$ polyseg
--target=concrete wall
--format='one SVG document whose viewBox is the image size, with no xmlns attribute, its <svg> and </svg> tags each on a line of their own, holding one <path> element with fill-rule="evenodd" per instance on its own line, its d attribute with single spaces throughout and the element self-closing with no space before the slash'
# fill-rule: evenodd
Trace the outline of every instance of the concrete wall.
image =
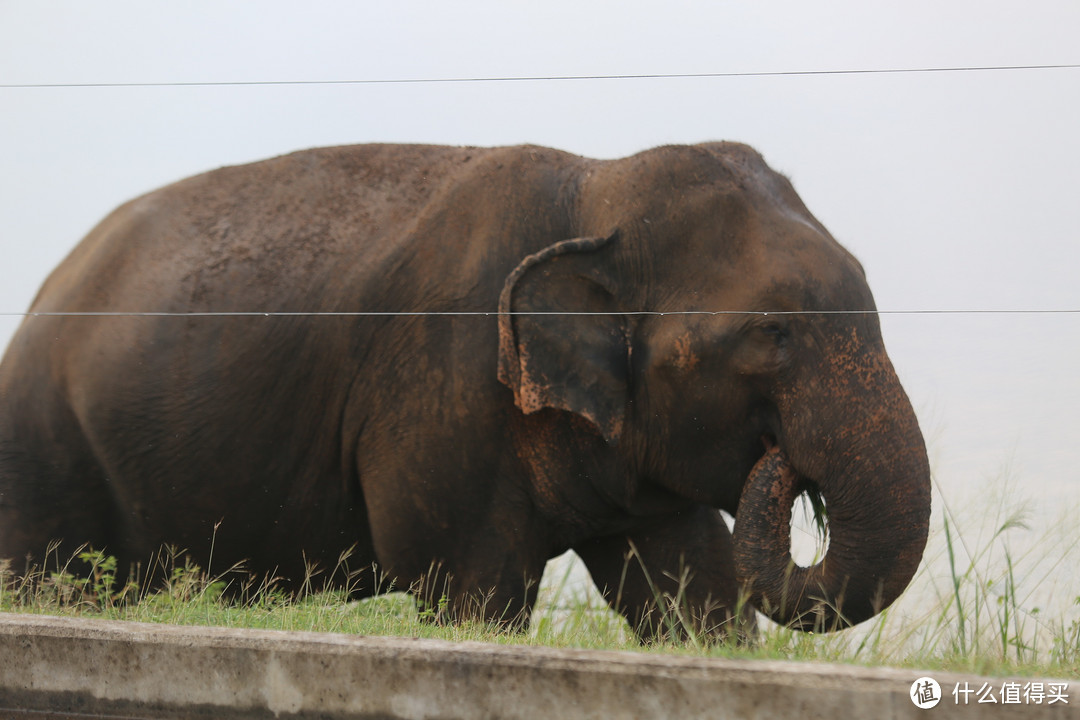
<svg viewBox="0 0 1080 720">
<path fill-rule="evenodd" d="M 23 615 L 0 614 L 0 717 L 57 718 L 93 716 L 153 718 L 706 718 L 721 720 L 728 718 L 1041 718 L 1080 720 L 1080 682 L 1070 683 L 1070 705 L 979 705 L 957 706 L 951 693 L 956 681 L 978 688 L 982 680 L 1000 687 L 1003 679 L 821 664 L 691 658 L 643 653 L 562 650 L 414 639 L 170 626 Z M 945 696 L 937 707 L 921 711 L 908 699 L 912 682 L 923 674 L 936 678 Z"/>
</svg>

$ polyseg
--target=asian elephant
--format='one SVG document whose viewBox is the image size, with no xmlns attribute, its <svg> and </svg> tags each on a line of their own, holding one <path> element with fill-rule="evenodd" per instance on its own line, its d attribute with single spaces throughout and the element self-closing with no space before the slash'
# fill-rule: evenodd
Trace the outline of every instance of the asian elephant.
<svg viewBox="0 0 1080 720">
<path fill-rule="evenodd" d="M 573 548 L 612 603 L 646 637 L 661 627 L 656 594 L 676 595 L 698 627 L 716 628 L 732 617 L 743 598 L 782 624 L 829 629 L 863 621 L 893 602 L 914 575 L 926 542 L 930 511 L 930 472 L 918 421 L 883 347 L 875 306 L 861 266 L 808 211 L 789 183 L 744 144 L 661 147 L 618 160 L 594 160 L 542 147 L 474 148 L 374 144 L 310 150 L 190 178 L 127 203 L 98 225 L 49 276 L 0 364 L 0 554 L 21 566 L 55 539 L 105 550 L 126 565 L 144 563 L 166 543 L 222 568 L 236 562 L 298 584 L 310 563 L 329 569 L 352 546 L 354 566 L 374 566 L 400 588 L 438 581 L 448 617 L 526 618 L 547 559 Z M 791 563 L 789 521 L 793 499 L 808 489 L 824 499 L 831 540 L 825 559 L 808 569 Z M 360 596 L 378 590 L 372 579 L 352 588 Z M 718 511 L 735 516 L 733 534 Z"/>
</svg>

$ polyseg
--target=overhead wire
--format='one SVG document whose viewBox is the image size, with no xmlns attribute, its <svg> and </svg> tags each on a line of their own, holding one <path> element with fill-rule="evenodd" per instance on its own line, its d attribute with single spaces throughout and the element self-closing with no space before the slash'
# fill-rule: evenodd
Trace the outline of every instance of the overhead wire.
<svg viewBox="0 0 1080 720">
<path fill-rule="evenodd" d="M 547 316 L 721 316 L 729 315 L 778 316 L 833 315 L 1026 315 L 1080 314 L 1080 309 L 947 309 L 941 310 L 920 309 L 916 310 L 807 310 L 785 311 L 740 310 L 633 311 L 382 311 L 201 311 L 179 312 L 154 311 L 148 312 L 126 311 L 50 311 L 0 312 L 0 317 L 265 317 L 388 317 L 441 316 L 452 317 Z"/>
<path fill-rule="evenodd" d="M 699 72 L 685 73 L 635 73 L 613 74 L 492 76 L 328 79 L 318 80 L 259 80 L 158 82 L 146 81 L 32 83 L 0 83 L 0 89 L 129 88 L 277 86 L 306 86 L 416 84 L 493 83 L 567 81 L 647 80 L 822 76 L 905 74 L 928 73 L 954 73 L 1063 70 L 1080 69 L 1080 63 L 1057 64 L 944 66 L 932 67 L 756 71 Z"/>
</svg>

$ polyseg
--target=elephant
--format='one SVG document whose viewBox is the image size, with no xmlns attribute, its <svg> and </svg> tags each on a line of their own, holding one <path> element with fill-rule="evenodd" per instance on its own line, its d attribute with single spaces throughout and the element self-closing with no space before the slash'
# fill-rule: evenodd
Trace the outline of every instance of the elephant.
<svg viewBox="0 0 1080 720">
<path fill-rule="evenodd" d="M 535 145 L 493 148 L 374 144 L 312 149 L 194 176 L 125 203 L 102 221 L 47 278 L 0 364 L 0 558 L 38 563 L 50 541 L 105 549 L 125 567 L 137 567 L 167 545 L 222 568 L 237 563 L 295 588 L 351 551 L 350 563 L 372 570 L 348 588 L 358 598 L 393 587 L 437 593 L 447 621 L 527 622 L 547 560 L 573 549 L 599 589 L 643 638 L 662 633 L 673 598 L 693 631 L 722 632 L 754 624 L 755 609 L 779 623 L 803 630 L 848 628 L 877 614 L 905 590 L 920 562 L 930 522 L 930 469 L 916 415 L 885 350 L 877 312 L 862 266 L 807 209 L 789 181 L 743 143 L 713 142 L 651 149 L 621 159 L 597 160 Z M 789 523 L 794 500 L 804 492 L 820 498 L 831 539 L 821 562 L 803 568 L 791 560 Z"/>
</svg>

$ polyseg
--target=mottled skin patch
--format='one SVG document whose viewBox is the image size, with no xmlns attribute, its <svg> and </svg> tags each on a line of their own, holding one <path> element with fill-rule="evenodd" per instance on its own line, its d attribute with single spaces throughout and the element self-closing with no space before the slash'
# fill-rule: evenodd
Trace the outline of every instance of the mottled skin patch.
<svg viewBox="0 0 1080 720">
<path fill-rule="evenodd" d="M 519 622 L 527 617 L 546 560 L 572 547 L 610 600 L 645 637 L 665 631 L 656 595 L 682 598 L 691 625 L 716 633 L 735 615 L 742 585 L 779 620 L 804 627 L 808 597 L 840 606 L 840 623 L 861 620 L 891 602 L 907 584 L 922 553 L 929 516 L 929 471 L 917 422 L 884 350 L 874 314 L 817 315 L 816 311 L 873 311 L 862 268 L 809 213 L 788 182 L 743 144 L 662 147 L 619 160 L 597 161 L 539 147 L 495 148 L 371 145 L 312 150 L 190 178 L 125 204 L 96 227 L 49 277 L 31 308 L 36 313 L 112 313 L 107 316 L 27 317 L 0 364 L 0 558 L 40 558 L 50 539 L 62 538 L 61 556 L 86 541 L 117 556 L 122 568 L 146 563 L 164 544 L 180 547 L 214 571 L 238 563 L 299 587 L 309 562 L 322 569 L 315 581 L 335 584 L 345 577 L 330 572 L 348 547 L 356 595 L 409 586 L 450 618 L 473 616 Z M 820 567 L 790 572 L 787 519 L 793 495 L 812 482 L 829 506 L 831 547 Z M 750 311 L 754 314 L 681 315 L 693 311 Z M 719 510 L 737 515 L 734 539 Z M 753 626 L 752 609 L 742 609 L 743 629 Z M 186 315 L 252 312 L 266 316 Z"/>
<path fill-rule="evenodd" d="M 692 348 L 692 336 L 688 333 L 679 337 L 675 343 L 675 355 L 673 359 L 673 366 L 682 371 L 693 371 L 701 361 Z"/>
</svg>

